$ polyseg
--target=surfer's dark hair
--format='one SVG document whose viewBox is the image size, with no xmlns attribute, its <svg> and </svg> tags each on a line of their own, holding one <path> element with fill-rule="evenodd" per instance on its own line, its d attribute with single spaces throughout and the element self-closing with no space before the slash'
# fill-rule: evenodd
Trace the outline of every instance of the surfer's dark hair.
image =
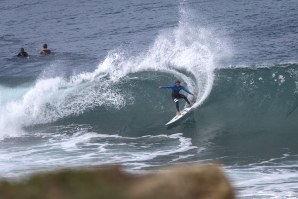
<svg viewBox="0 0 298 199">
<path fill-rule="evenodd" d="M 181 81 L 180 80 L 176 80 L 175 83 L 179 83 L 180 85 Z"/>
<path fill-rule="evenodd" d="M 45 44 L 44 43 L 43 48 L 47 48 L 47 44 Z"/>
</svg>

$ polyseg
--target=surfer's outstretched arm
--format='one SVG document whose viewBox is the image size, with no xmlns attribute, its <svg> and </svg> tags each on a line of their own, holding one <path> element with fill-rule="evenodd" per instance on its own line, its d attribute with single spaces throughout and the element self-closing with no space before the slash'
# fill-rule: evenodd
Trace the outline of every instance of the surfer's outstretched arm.
<svg viewBox="0 0 298 199">
<path fill-rule="evenodd" d="M 189 94 L 193 95 L 190 91 L 185 88 L 186 87 L 181 86 L 182 89 Z"/>
<path fill-rule="evenodd" d="M 173 85 L 169 86 L 159 86 L 159 89 L 164 88 L 173 88 L 175 86 Z"/>
<path fill-rule="evenodd" d="M 191 94 L 193 96 L 195 95 L 192 93 L 184 87 L 182 85 L 181 87 L 182 89 L 189 94 Z"/>
</svg>

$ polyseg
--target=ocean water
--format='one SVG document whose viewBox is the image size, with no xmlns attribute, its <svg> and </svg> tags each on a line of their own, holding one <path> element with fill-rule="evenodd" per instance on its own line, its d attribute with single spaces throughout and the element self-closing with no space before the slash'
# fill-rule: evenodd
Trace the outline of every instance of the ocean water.
<svg viewBox="0 0 298 199">
<path fill-rule="evenodd" d="M 238 198 L 298 198 L 298 193 L 298 123 L 298 1 L 293 0 L 285 1 L 268 0 L 258 1 L 231 0 L 223 1 L 191 0 L 187 1 L 167 0 L 137 1 L 131 0 L 123 1 L 113 0 L 109 1 L 81 0 L 69 1 L 5 0 L 0 2 L 0 174 L 1 178 L 16 179 L 38 172 L 71 167 L 90 167 L 109 164 L 121 164 L 126 171 L 139 173 L 158 170 L 163 166 L 184 163 L 221 162 L 236 189 Z M 187 98 L 195 103 L 195 110 L 178 122 L 170 126 L 164 126 L 176 113 L 170 90 L 158 89 L 158 85 L 172 85 L 176 79 L 181 79 L 184 86 L 196 94 Z M 53 53 L 44 57 L 38 54 L 45 42 Z M 22 46 L 30 58 L 19 58 L 15 56 Z M 187 105 L 181 100 L 181 108 Z"/>
</svg>

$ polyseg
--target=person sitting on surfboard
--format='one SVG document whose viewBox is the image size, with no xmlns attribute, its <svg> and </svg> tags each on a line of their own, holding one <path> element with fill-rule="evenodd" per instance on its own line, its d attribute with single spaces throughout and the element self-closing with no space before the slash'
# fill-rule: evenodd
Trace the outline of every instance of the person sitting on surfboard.
<svg viewBox="0 0 298 199">
<path fill-rule="evenodd" d="M 179 116 L 180 115 L 181 115 L 179 108 L 179 100 L 177 100 L 183 98 L 190 106 L 190 108 L 193 104 L 189 102 L 186 96 L 182 94 L 178 93 L 181 91 L 179 90 L 183 90 L 189 94 L 191 94 L 193 96 L 195 95 L 189 91 L 184 87 L 180 85 L 181 81 L 180 80 L 176 80 L 174 85 L 168 86 L 159 86 L 159 89 L 164 88 L 171 88 L 172 90 L 172 98 L 175 103 L 176 103 L 176 108 Z"/>
</svg>

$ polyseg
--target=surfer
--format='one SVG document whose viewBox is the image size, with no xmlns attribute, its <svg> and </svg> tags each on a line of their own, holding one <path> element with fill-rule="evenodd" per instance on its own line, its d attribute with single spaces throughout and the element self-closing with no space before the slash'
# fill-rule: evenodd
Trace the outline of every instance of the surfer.
<svg viewBox="0 0 298 199">
<path fill-rule="evenodd" d="M 174 85 L 168 86 L 159 86 L 159 89 L 164 88 L 171 88 L 172 90 L 172 98 L 175 103 L 176 103 L 176 108 L 179 116 L 180 115 L 181 115 L 179 108 L 179 100 L 177 99 L 181 99 L 183 98 L 190 106 L 190 108 L 193 104 L 189 102 L 189 101 L 185 95 L 179 93 L 181 89 L 182 90 L 183 90 L 189 94 L 191 94 L 193 96 L 195 95 L 189 91 L 184 87 L 180 85 L 181 83 L 181 81 L 180 80 L 176 80 Z"/>
<path fill-rule="evenodd" d="M 51 52 L 51 51 L 48 47 L 47 49 L 47 44 L 45 44 L 44 43 L 43 48 L 40 52 L 40 54 L 44 55 L 52 53 Z"/>
<path fill-rule="evenodd" d="M 24 50 L 24 48 L 20 48 L 20 53 L 16 56 L 20 57 L 24 57 L 22 58 L 27 57 L 28 57 L 27 51 L 26 53 Z"/>
</svg>

